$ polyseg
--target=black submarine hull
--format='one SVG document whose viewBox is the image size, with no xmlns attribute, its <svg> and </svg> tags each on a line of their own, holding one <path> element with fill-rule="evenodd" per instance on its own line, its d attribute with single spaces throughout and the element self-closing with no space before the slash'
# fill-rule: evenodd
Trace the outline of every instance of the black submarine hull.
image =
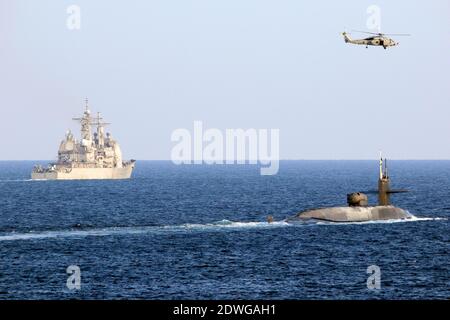
<svg viewBox="0 0 450 320">
<path fill-rule="evenodd" d="M 405 210 L 391 205 L 385 206 L 361 207 L 337 207 L 317 209 L 300 212 L 294 216 L 287 219 L 288 222 L 315 220 L 334 222 L 361 222 L 382 220 L 401 219 L 409 219 L 413 216 Z"/>
</svg>

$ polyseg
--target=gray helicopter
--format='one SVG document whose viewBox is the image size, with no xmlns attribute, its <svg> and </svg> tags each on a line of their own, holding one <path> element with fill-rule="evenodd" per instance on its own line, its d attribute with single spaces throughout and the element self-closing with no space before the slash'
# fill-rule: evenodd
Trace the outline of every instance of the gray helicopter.
<svg viewBox="0 0 450 320">
<path fill-rule="evenodd" d="M 346 43 L 349 43 L 359 45 L 365 45 L 367 49 L 370 46 L 382 46 L 385 50 L 388 47 L 392 47 L 400 44 L 391 38 L 387 37 L 387 35 L 394 36 L 410 36 L 410 34 L 389 34 L 369 32 L 353 30 L 353 31 L 357 32 L 370 34 L 375 35 L 370 37 L 362 39 L 354 39 L 350 38 L 349 33 L 343 32 L 342 34 Z"/>
</svg>

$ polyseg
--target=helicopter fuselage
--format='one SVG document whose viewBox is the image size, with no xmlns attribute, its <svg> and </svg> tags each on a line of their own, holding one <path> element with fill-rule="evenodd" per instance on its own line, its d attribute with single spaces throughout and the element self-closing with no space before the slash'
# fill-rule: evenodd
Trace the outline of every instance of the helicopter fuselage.
<svg viewBox="0 0 450 320">
<path fill-rule="evenodd" d="M 385 50 L 387 47 L 391 47 L 399 44 L 392 39 L 384 36 L 375 36 L 362 39 L 352 39 L 344 32 L 343 34 L 345 42 L 348 43 L 359 45 L 365 45 L 366 47 L 371 46 L 382 46 Z"/>
</svg>

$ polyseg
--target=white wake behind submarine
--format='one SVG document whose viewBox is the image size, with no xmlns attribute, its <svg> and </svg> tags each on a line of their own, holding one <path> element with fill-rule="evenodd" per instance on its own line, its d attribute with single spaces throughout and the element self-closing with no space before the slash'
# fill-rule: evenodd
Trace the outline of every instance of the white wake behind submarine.
<svg viewBox="0 0 450 320">
<path fill-rule="evenodd" d="M 369 206 L 367 195 L 361 192 L 347 194 L 348 207 L 335 207 L 315 209 L 301 212 L 292 217 L 285 219 L 289 222 L 316 220 L 334 222 L 361 222 L 381 220 L 400 219 L 410 219 L 413 217 L 408 211 L 394 206 L 390 204 L 390 194 L 395 193 L 406 192 L 406 190 L 394 190 L 390 189 L 390 179 L 387 170 L 387 162 L 385 158 L 385 165 L 383 171 L 383 161 L 381 157 L 380 162 L 380 174 L 378 182 L 378 206 Z"/>
</svg>

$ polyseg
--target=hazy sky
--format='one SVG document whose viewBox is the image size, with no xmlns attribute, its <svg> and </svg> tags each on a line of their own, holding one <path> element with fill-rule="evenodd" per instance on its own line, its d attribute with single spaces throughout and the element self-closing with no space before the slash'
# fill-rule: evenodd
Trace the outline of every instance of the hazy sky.
<svg viewBox="0 0 450 320">
<path fill-rule="evenodd" d="M 202 120 L 206 128 L 280 128 L 280 156 L 284 159 L 368 159 L 377 157 L 379 148 L 392 159 L 450 159 L 450 1 L 411 1 L 181 0 L 122 1 L 0 0 L 0 159 L 53 159 L 66 130 L 72 128 L 78 137 L 78 125 L 69 119 L 82 113 L 85 96 L 89 98 L 91 109 L 103 113 L 113 135 L 120 142 L 126 158 L 145 159 L 169 159 L 172 146 L 171 133 L 178 128 L 192 129 L 194 120 Z M 375 4 L 381 8 L 381 28 L 386 33 L 411 33 L 412 37 L 394 37 L 401 45 L 384 51 L 381 47 L 352 46 L 344 43 L 340 31 L 366 28 L 367 6 Z M 69 30 L 66 25 L 68 6 L 73 4 L 81 7 L 81 30 Z"/>
</svg>

